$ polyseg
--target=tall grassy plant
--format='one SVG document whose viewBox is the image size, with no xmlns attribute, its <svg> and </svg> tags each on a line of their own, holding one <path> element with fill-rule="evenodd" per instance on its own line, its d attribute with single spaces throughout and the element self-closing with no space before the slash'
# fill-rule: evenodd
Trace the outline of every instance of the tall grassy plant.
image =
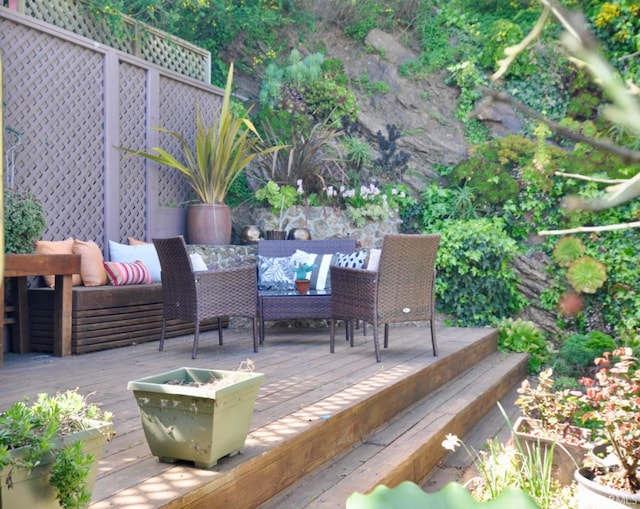
<svg viewBox="0 0 640 509">
<path fill-rule="evenodd" d="M 153 128 L 175 138 L 180 142 L 183 162 L 165 150 L 159 147 L 150 148 L 156 154 L 121 147 L 121 149 L 146 158 L 168 167 L 178 170 L 186 179 L 202 203 L 223 204 L 230 187 L 246 166 L 252 162 L 255 158 L 282 149 L 282 145 L 262 148 L 260 135 L 250 119 L 234 115 L 231 109 L 231 94 L 233 75 L 233 62 L 230 66 L 222 105 L 217 125 L 206 126 L 198 107 L 196 105 L 196 129 L 195 152 L 181 133 L 161 127 Z"/>
</svg>

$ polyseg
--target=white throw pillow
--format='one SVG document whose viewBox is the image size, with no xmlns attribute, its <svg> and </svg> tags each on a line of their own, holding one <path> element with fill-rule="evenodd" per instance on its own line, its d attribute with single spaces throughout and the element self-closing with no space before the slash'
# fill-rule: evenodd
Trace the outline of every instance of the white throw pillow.
<svg viewBox="0 0 640 509">
<path fill-rule="evenodd" d="M 370 249 L 368 262 L 367 266 L 367 270 L 378 271 L 381 253 L 381 249 Z"/>
<path fill-rule="evenodd" d="M 146 244 L 129 245 L 117 243 L 113 241 L 109 241 L 109 246 L 110 260 L 116 262 L 134 263 L 139 260 L 147 267 L 153 281 L 156 282 L 161 282 L 161 268 L 159 259 L 154 245 L 150 243 Z"/>
<path fill-rule="evenodd" d="M 202 257 L 199 253 L 193 253 L 189 255 L 191 260 L 192 267 L 194 272 L 202 271 L 206 271 L 209 269 L 208 268 Z"/>
</svg>

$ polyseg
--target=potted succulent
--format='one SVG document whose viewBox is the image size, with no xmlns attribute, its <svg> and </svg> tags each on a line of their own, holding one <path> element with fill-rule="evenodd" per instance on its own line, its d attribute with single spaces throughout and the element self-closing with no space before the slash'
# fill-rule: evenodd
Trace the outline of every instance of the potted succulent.
<svg viewBox="0 0 640 509">
<path fill-rule="evenodd" d="M 75 508 L 89 504 L 97 470 L 97 459 L 102 453 L 106 442 L 113 434 L 110 414 L 102 412 L 97 405 L 91 404 L 75 390 L 54 395 L 40 394 L 35 402 L 29 405 L 27 400 L 16 403 L 0 414 L 0 507 Z"/>
<path fill-rule="evenodd" d="M 582 405 L 579 393 L 567 389 L 554 391 L 553 371 L 549 368 L 538 374 L 538 385 L 534 388 L 526 378 L 518 390 L 519 396 L 515 402 L 523 414 L 514 422 L 513 433 L 522 444 L 530 444 L 528 450 L 534 450 L 533 446 L 539 445 L 548 451 L 553 449 L 553 465 L 554 475 L 560 484 L 567 485 L 572 482 L 575 469 L 582 463 L 592 446 L 590 440 L 591 430 L 575 425 L 578 413 Z"/>
<path fill-rule="evenodd" d="M 210 468 L 222 457 L 236 454 L 243 446 L 250 427 L 255 402 L 259 388 L 265 376 L 251 371 L 231 371 L 182 367 L 178 369 L 128 382 L 128 389 L 132 390 L 138 404 L 144 432 L 152 454 L 164 462 L 174 462 L 178 460 L 192 461 L 196 467 Z"/>
<path fill-rule="evenodd" d="M 623 347 L 610 352 L 606 352 L 594 362 L 600 369 L 594 378 L 581 378 L 586 390 L 582 398 L 588 409 L 583 417 L 599 423 L 594 432 L 597 443 L 606 444 L 607 451 L 615 460 L 614 465 L 608 466 L 599 465 L 583 467 L 576 471 L 575 478 L 578 484 L 578 509 L 589 507 L 640 507 L 640 478 L 638 469 L 640 465 L 640 421 L 640 364 L 629 347 Z"/>
<path fill-rule="evenodd" d="M 199 110 L 196 105 L 196 125 L 195 148 L 193 149 L 182 134 L 160 127 L 154 129 L 169 135 L 178 140 L 182 148 L 181 156 L 175 156 L 160 147 L 151 147 L 152 153 L 120 147 L 120 149 L 146 158 L 168 167 L 178 170 L 187 180 L 200 202 L 189 206 L 188 217 L 188 239 L 190 244 L 229 244 L 231 236 L 231 211 L 224 201 L 230 187 L 241 173 L 256 157 L 279 150 L 283 146 L 276 146 L 265 148 L 260 145 L 262 141 L 255 127 L 249 118 L 235 115 L 231 107 L 231 94 L 233 74 L 233 62 L 230 67 L 222 104 L 217 125 L 206 126 Z"/>
<path fill-rule="evenodd" d="M 308 277 L 308 273 L 314 270 L 318 266 L 315 264 L 300 263 L 294 267 L 295 279 L 295 284 L 297 289 L 299 293 L 303 295 L 307 294 L 310 284 L 310 280 Z"/>
</svg>

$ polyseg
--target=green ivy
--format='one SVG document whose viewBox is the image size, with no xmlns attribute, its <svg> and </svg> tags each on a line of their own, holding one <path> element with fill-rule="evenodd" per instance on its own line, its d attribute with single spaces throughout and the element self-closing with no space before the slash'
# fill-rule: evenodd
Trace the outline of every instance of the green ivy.
<svg viewBox="0 0 640 509">
<path fill-rule="evenodd" d="M 498 341 L 498 350 L 525 353 L 530 353 L 528 361 L 529 373 L 534 374 L 538 374 L 549 358 L 549 349 L 543 332 L 532 322 L 521 319 L 505 318 L 498 321 L 497 326 L 499 332 Z"/>
<path fill-rule="evenodd" d="M 517 290 L 517 279 L 510 263 L 518 252 L 517 244 L 505 232 L 503 223 L 499 218 L 491 219 L 456 220 L 443 223 L 440 232 L 442 236 L 437 258 L 436 303 L 438 310 L 450 316 L 453 324 L 460 326 L 481 326 L 490 324 L 501 318 L 515 315 L 527 303 Z"/>
</svg>

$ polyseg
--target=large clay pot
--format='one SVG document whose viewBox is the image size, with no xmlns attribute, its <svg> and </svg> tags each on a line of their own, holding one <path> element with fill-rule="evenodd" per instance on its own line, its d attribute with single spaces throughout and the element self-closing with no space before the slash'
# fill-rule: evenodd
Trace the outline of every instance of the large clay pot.
<svg viewBox="0 0 640 509">
<path fill-rule="evenodd" d="M 187 222 L 189 244 L 224 245 L 230 244 L 232 227 L 230 207 L 224 204 L 194 204 L 189 206 Z"/>
</svg>

